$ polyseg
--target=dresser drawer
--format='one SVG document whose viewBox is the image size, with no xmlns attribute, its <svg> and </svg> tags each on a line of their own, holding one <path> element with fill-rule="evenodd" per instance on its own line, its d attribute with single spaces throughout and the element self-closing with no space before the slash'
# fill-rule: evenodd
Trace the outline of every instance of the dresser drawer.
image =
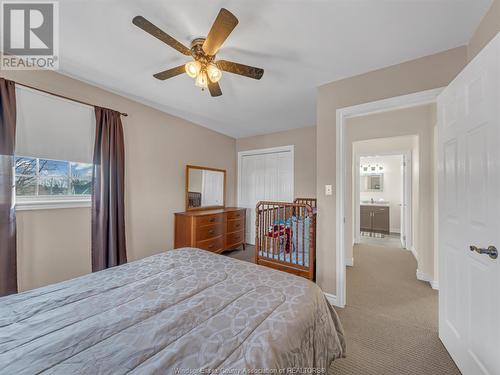
<svg viewBox="0 0 500 375">
<path fill-rule="evenodd" d="M 215 224 L 202 226 L 197 228 L 196 233 L 196 239 L 197 241 L 201 241 L 214 238 L 215 237 L 219 236 L 224 232 L 223 223 L 218 223 L 220 224 Z"/>
<path fill-rule="evenodd" d="M 234 245 L 238 245 L 244 242 L 245 238 L 245 233 L 242 229 L 242 231 L 230 233 L 226 235 L 226 247 L 232 246 Z"/>
<path fill-rule="evenodd" d="M 212 215 L 207 215 L 196 217 L 196 224 L 198 227 L 206 225 L 214 224 L 223 222 L 223 215 L 221 214 L 216 214 Z"/>
<path fill-rule="evenodd" d="M 245 211 L 243 210 L 240 210 L 236 211 L 231 211 L 226 213 L 228 221 L 229 220 L 231 220 L 244 218 L 245 214 Z"/>
<path fill-rule="evenodd" d="M 227 233 L 235 232 L 244 229 L 244 220 L 242 217 L 241 219 L 229 220 L 227 222 Z"/>
<path fill-rule="evenodd" d="M 207 240 L 201 241 L 196 242 L 196 247 L 205 250 L 209 251 L 216 252 L 223 250 L 224 246 L 223 240 L 223 236 L 221 234 L 221 236 Z"/>
</svg>

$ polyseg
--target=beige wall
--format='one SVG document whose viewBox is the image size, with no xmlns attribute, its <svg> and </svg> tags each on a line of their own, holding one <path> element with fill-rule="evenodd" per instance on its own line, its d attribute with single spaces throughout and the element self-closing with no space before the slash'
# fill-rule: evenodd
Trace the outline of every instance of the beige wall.
<svg viewBox="0 0 500 375">
<path fill-rule="evenodd" d="M 364 74 L 323 85 L 318 90 L 317 115 L 317 194 L 319 210 L 318 215 L 317 252 L 317 281 L 324 291 L 330 293 L 336 294 L 335 250 L 336 242 L 336 198 L 335 193 L 330 196 L 324 196 L 324 184 L 330 184 L 335 186 L 336 170 L 336 111 L 341 108 L 422 91 L 446 86 L 463 68 L 467 62 L 467 47 L 460 47 L 454 49 Z"/>
<path fill-rule="evenodd" d="M 128 117 L 123 118 L 125 138 L 126 166 L 126 229 L 129 260 L 134 260 L 173 248 L 173 212 L 184 210 L 185 164 L 192 164 L 227 169 L 227 205 L 233 205 L 235 201 L 235 177 L 236 171 L 235 140 L 231 138 L 79 81 L 53 72 L 13 71 L 2 71 L 0 75 L 6 78 L 128 113 Z M 90 271 L 90 208 L 68 209 L 19 212 L 18 248 L 19 256 L 19 287 L 24 290 L 84 274 Z"/>
<path fill-rule="evenodd" d="M 471 39 L 468 46 L 468 61 L 472 60 L 486 45 L 489 41 L 493 39 L 500 31 L 500 0 L 494 0 L 489 10 L 482 20 L 480 24 Z"/>
<path fill-rule="evenodd" d="M 59 209 L 24 211 L 17 212 L 17 248 L 18 270 L 18 287 L 22 291 L 83 275 L 91 272 L 90 236 L 91 230 L 90 208 L 68 208 L 66 209 Z"/>
<path fill-rule="evenodd" d="M 316 127 L 308 127 L 259 136 L 237 139 L 236 142 L 236 152 L 257 149 L 277 147 L 281 146 L 294 145 L 294 193 L 295 197 L 316 197 Z"/>
<path fill-rule="evenodd" d="M 384 138 L 384 143 L 376 145 L 379 151 L 402 151 L 401 146 L 412 150 L 415 162 L 412 166 L 414 173 L 413 195 L 416 199 L 413 203 L 413 242 L 418 263 L 418 270 L 433 279 L 434 273 L 434 223 L 433 219 L 434 211 L 434 128 L 436 124 L 436 106 L 433 104 L 363 116 L 348 119 L 346 124 L 347 162 L 346 207 L 352 207 L 352 167 L 352 152 L 353 142 Z M 346 259 L 352 258 L 352 242 L 347 240 L 353 238 L 352 217 L 352 211 L 348 210 L 346 214 Z M 397 139 L 403 136 L 416 136 L 409 139 Z M 415 143 L 411 146 L 411 141 L 416 139 Z M 374 144 L 370 149 L 375 149 Z"/>
</svg>

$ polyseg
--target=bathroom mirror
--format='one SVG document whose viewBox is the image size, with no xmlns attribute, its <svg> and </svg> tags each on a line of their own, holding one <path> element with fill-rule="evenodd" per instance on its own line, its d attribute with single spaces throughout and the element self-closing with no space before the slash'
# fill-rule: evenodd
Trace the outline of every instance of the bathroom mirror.
<svg viewBox="0 0 500 375">
<path fill-rule="evenodd" d="M 367 175 L 361 175 L 360 182 L 361 186 L 360 187 L 360 191 L 363 192 L 382 192 L 383 190 L 383 174 L 371 174 Z"/>
<path fill-rule="evenodd" d="M 186 210 L 199 210 L 221 208 L 225 207 L 225 186 L 226 170 L 212 168 L 188 165 L 186 168 Z"/>
</svg>

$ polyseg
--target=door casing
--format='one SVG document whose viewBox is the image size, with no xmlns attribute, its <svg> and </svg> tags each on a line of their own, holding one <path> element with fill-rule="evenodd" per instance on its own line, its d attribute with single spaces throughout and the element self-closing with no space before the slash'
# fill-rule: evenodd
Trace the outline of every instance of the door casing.
<svg viewBox="0 0 500 375">
<path fill-rule="evenodd" d="M 346 301 L 346 288 L 345 231 L 346 209 L 350 208 L 346 206 L 346 162 L 347 158 L 346 151 L 346 123 L 348 118 L 357 116 L 413 107 L 427 104 L 436 103 L 437 96 L 443 91 L 444 87 L 434 89 L 362 104 L 338 109 L 336 113 L 336 178 L 335 182 L 336 200 L 336 227 L 331 229 L 336 230 L 336 260 L 335 265 L 331 265 L 336 268 L 336 295 L 331 295 L 331 300 L 335 301 L 334 305 L 344 308 Z"/>
</svg>

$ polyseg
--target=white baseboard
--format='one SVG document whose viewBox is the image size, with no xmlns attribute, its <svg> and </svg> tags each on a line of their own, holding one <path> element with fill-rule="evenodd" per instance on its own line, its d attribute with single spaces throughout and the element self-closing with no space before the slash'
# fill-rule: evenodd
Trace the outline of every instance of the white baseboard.
<svg viewBox="0 0 500 375">
<path fill-rule="evenodd" d="M 324 292 L 324 294 L 329 302 L 334 306 L 338 307 L 342 307 L 337 304 L 337 296 L 335 295 Z"/>
<path fill-rule="evenodd" d="M 416 260 L 418 261 L 418 254 L 415 249 L 413 245 L 412 245 L 409 250 L 410 250 Z"/>
<path fill-rule="evenodd" d="M 422 272 L 417 269 L 416 274 L 417 279 L 429 283 L 433 289 L 438 290 L 438 282 L 434 280 L 428 275 Z"/>
<path fill-rule="evenodd" d="M 431 287 L 435 290 L 439 290 L 439 285 L 438 281 L 434 280 L 430 282 Z"/>
<path fill-rule="evenodd" d="M 350 258 L 352 259 L 347 259 L 346 262 L 346 266 L 348 266 L 353 267 L 354 265 L 354 258 Z"/>
<path fill-rule="evenodd" d="M 432 280 L 429 275 L 426 274 L 417 269 L 416 274 L 417 279 L 423 281 L 427 282 L 431 282 Z"/>
</svg>

